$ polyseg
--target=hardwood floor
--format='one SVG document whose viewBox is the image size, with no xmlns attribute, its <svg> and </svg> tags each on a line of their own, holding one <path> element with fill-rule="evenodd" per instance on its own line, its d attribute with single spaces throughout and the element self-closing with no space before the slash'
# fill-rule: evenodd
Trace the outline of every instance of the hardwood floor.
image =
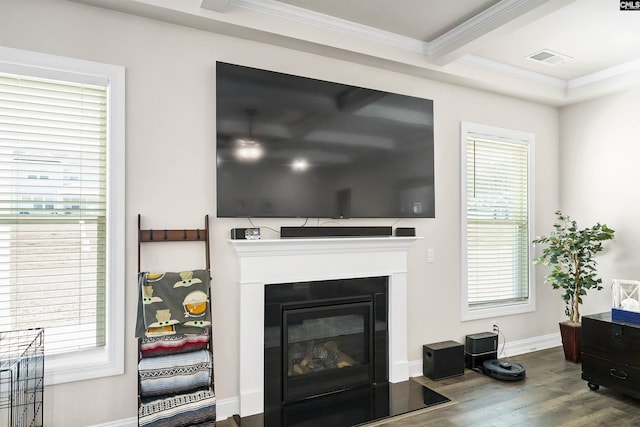
<svg viewBox="0 0 640 427">
<path fill-rule="evenodd" d="M 415 379 L 451 399 L 450 403 L 399 418 L 380 421 L 367 426 L 401 427 L 416 426 L 536 426 L 640 426 L 640 401 L 621 395 L 603 387 L 596 391 L 591 391 L 580 377 L 582 365 L 564 361 L 563 350 L 559 347 L 514 357 L 513 361 L 520 363 L 526 367 L 526 379 L 518 382 L 500 381 L 467 369 L 463 376 L 435 381 L 422 377 Z"/>
<path fill-rule="evenodd" d="M 366 427 L 453 426 L 534 427 L 559 426 L 640 426 L 640 401 L 617 393 L 604 387 L 592 392 L 581 378 L 581 365 L 564 361 L 563 350 L 559 347 L 514 357 L 512 360 L 526 366 L 526 380 L 513 382 L 500 381 L 467 369 L 464 375 L 436 381 L 423 377 L 414 379 L 451 399 L 450 403 L 369 424 Z M 218 427 L 230 427 L 236 424 L 228 421 L 218 422 Z"/>
</svg>

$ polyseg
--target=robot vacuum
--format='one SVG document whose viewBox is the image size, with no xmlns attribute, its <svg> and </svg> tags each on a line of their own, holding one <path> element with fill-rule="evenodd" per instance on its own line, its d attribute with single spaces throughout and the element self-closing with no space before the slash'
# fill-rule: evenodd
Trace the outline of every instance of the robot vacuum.
<svg viewBox="0 0 640 427">
<path fill-rule="evenodd" d="M 493 378 L 506 381 L 516 381 L 523 380 L 526 375 L 526 371 L 523 365 L 513 362 L 504 361 L 497 359 L 491 359 L 483 362 L 482 369 L 483 373 Z"/>
</svg>

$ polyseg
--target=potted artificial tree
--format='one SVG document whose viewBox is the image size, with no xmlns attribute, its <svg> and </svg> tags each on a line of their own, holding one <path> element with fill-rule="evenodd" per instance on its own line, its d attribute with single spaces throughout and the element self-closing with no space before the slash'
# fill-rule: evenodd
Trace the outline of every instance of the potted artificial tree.
<svg viewBox="0 0 640 427">
<path fill-rule="evenodd" d="M 614 238 L 614 231 L 605 225 L 598 223 L 591 227 L 579 229 L 576 222 L 559 211 L 555 211 L 559 221 L 554 226 L 554 230 L 547 236 L 537 237 L 532 243 L 546 245 L 541 256 L 535 258 L 534 263 L 551 266 L 551 270 L 545 279 L 555 289 L 563 290 L 562 298 L 565 303 L 565 313 L 568 317 L 567 321 L 560 322 L 560 328 L 566 361 L 580 362 L 580 345 L 581 327 L 579 306 L 582 302 L 582 298 L 591 289 L 598 290 L 602 289 L 602 279 L 597 276 L 596 265 L 594 255 L 603 250 L 603 242 Z"/>
</svg>

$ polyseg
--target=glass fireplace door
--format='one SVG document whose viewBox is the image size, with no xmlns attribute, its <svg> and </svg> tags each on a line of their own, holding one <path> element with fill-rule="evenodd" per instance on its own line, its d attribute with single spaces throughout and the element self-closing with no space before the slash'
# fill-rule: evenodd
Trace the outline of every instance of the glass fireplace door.
<svg viewBox="0 0 640 427">
<path fill-rule="evenodd" d="M 373 373 L 373 315 L 373 304 L 370 297 L 363 299 L 349 299 L 339 303 L 323 304 L 283 307 L 283 358 L 283 378 L 284 403 L 372 383 Z"/>
</svg>

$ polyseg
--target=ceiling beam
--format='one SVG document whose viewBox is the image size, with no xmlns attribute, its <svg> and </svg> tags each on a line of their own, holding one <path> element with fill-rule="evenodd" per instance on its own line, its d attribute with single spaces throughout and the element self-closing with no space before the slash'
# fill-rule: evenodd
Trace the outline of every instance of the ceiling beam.
<svg viewBox="0 0 640 427">
<path fill-rule="evenodd" d="M 577 0 L 503 0 L 480 14 L 480 18 L 472 18 L 431 43 L 405 37 L 298 8 L 273 0 L 70 0 L 76 2 L 128 13 L 248 40 L 275 45 L 435 80 L 493 91 L 552 105 L 565 105 L 574 102 L 574 92 L 582 99 L 604 84 L 603 75 L 596 75 L 586 81 L 572 82 L 559 79 L 551 79 L 542 74 L 508 66 L 469 54 L 480 43 L 490 43 L 493 37 L 508 37 L 511 32 Z M 637 74 L 637 65 L 631 73 L 617 73 L 614 79 L 604 79 L 618 81 Z M 207 7 L 216 7 L 227 12 L 217 12 Z"/>
<path fill-rule="evenodd" d="M 577 0 L 503 0 L 488 8 L 439 37 L 426 44 L 425 54 L 434 65 L 445 65 L 471 52 L 474 47 L 481 43 L 486 43 L 488 38 L 502 36 L 506 36 L 510 32 Z"/>
</svg>

